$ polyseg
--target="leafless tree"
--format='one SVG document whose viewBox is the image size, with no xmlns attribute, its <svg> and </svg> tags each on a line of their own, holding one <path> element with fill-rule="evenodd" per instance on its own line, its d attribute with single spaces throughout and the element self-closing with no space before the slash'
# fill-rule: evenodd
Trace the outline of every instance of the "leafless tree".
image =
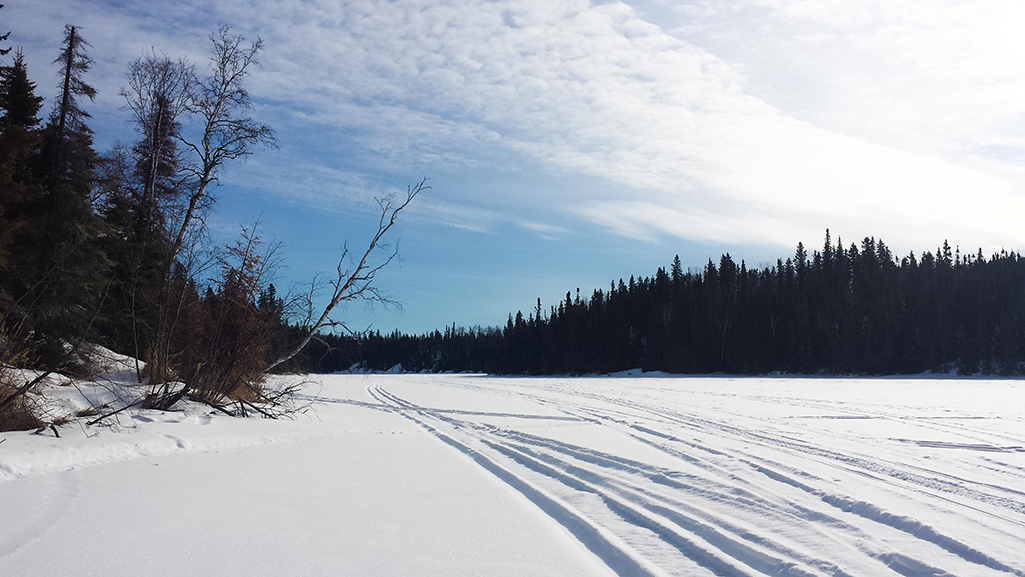
<svg viewBox="0 0 1025 577">
<path fill-rule="evenodd" d="M 248 156 L 260 145 L 274 145 L 273 131 L 269 126 L 255 121 L 248 115 L 252 106 L 244 81 L 257 62 L 256 58 L 263 45 L 261 39 L 251 42 L 222 25 L 211 37 L 212 49 L 209 73 L 200 76 L 186 60 L 175 61 L 151 52 L 130 65 L 128 82 L 121 92 L 139 127 L 142 139 L 133 149 L 136 165 L 133 174 L 145 223 L 162 233 L 163 237 L 146 242 L 160 242 L 160 284 L 151 307 L 157 312 L 152 327 L 153 341 L 147 345 L 147 373 L 153 385 L 164 383 L 170 376 L 171 358 L 170 339 L 182 306 L 182 294 L 172 286 L 172 277 L 184 269 L 187 284 L 195 270 L 192 256 L 202 237 L 204 208 L 211 200 L 211 185 L 217 182 L 220 171 L 227 162 Z"/>
<path fill-rule="evenodd" d="M 182 188 L 180 164 L 176 143 L 180 136 L 180 125 L 196 81 L 194 67 L 184 59 L 173 61 L 165 55 L 159 56 L 152 51 L 129 64 L 128 84 L 122 87 L 120 93 L 126 102 L 126 106 L 133 114 L 142 139 L 134 148 L 138 158 L 137 174 L 140 178 L 142 204 L 148 213 L 156 215 L 159 189 L 166 194 L 172 194 Z"/>
<path fill-rule="evenodd" d="M 268 371 L 288 361 L 300 352 L 316 335 L 323 328 L 340 328 L 348 330 L 344 322 L 332 318 L 332 314 L 339 304 L 356 300 L 387 301 L 374 283 L 376 274 L 392 262 L 398 253 L 396 247 L 381 262 L 373 263 L 373 257 L 384 248 L 382 241 L 391 228 L 395 225 L 399 213 L 407 207 L 420 192 L 429 188 L 424 177 L 418 184 L 409 186 L 404 198 L 399 199 L 392 195 L 377 200 L 380 210 L 379 224 L 376 232 L 362 253 L 353 254 L 345 245 L 336 268 L 337 277 L 329 282 L 332 290 L 328 303 L 317 319 L 308 326 L 302 339 L 279 356 L 266 367 Z M 312 288 L 308 301 L 313 302 Z"/>
<path fill-rule="evenodd" d="M 171 245 L 171 258 L 176 258 L 186 240 L 197 213 L 209 196 L 209 186 L 217 181 L 220 169 L 228 161 L 243 158 L 251 154 L 258 145 L 275 146 L 274 131 L 267 125 L 254 121 L 248 114 L 252 106 L 244 81 L 252 68 L 258 65 L 256 58 L 263 45 L 261 38 L 248 44 L 244 36 L 232 33 L 229 27 L 222 26 L 210 37 L 213 45 L 210 74 L 196 81 L 185 104 L 188 113 L 203 124 L 197 140 L 184 135 L 179 139 L 193 154 L 192 162 L 188 169 L 195 181 L 186 199 Z"/>
</svg>

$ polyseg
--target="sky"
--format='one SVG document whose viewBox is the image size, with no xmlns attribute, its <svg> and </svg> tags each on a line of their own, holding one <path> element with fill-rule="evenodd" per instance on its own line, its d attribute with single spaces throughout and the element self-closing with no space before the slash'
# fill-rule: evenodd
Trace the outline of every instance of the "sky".
<svg viewBox="0 0 1025 577">
<path fill-rule="evenodd" d="M 88 107 L 99 150 L 136 138 L 119 94 L 129 63 L 150 49 L 206 66 L 210 33 L 221 23 L 265 44 L 260 67 L 247 79 L 256 118 L 274 127 L 279 145 L 225 168 L 209 224 L 214 241 L 225 243 L 258 218 L 264 239 L 282 243 L 278 288 L 303 287 L 334 272 L 343 245 L 364 246 L 377 222 L 375 198 L 398 192 L 426 177 L 431 188 L 413 203 L 395 230 L 401 259 L 381 273 L 378 285 L 402 307 L 351 305 L 339 315 L 355 328 L 423 332 L 446 326 L 502 325 L 510 312 L 532 310 L 538 297 L 546 308 L 578 288 L 584 296 L 616 279 L 651 275 L 678 254 L 685 267 L 697 269 L 726 252 L 754 267 L 792 255 L 797 242 L 820 248 L 826 228 L 847 245 L 869 236 L 884 240 L 897 254 L 934 250 L 946 240 L 968 253 L 1025 249 L 1025 33 L 1025 4 L 1014 0 L 752 0 L 509 1 L 169 0 L 6 0 L 0 26 L 24 51 L 30 76 L 50 103 L 57 90 L 56 58 L 64 24 L 79 25 L 96 62 L 86 78 L 100 93 Z"/>
</svg>

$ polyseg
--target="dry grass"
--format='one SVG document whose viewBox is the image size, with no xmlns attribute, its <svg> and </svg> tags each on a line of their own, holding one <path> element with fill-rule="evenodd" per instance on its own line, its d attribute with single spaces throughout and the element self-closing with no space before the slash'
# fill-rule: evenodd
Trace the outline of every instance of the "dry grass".
<svg viewBox="0 0 1025 577">
<path fill-rule="evenodd" d="M 4 401 L 17 391 L 21 383 L 17 383 L 14 367 L 25 363 L 27 359 L 25 348 L 21 347 L 2 330 L 3 315 L 0 315 L 0 402 Z M 5 407 L 0 408 L 0 432 L 37 429 L 44 425 L 43 421 L 38 417 L 32 405 L 25 396 L 21 395 Z"/>
<path fill-rule="evenodd" d="M 0 410 L 0 432 L 37 429 L 45 425 L 38 417 L 23 395 L 5 407 Z M 17 390 L 11 383 L 9 372 L 0 367 L 0 400 L 5 399 Z"/>
</svg>

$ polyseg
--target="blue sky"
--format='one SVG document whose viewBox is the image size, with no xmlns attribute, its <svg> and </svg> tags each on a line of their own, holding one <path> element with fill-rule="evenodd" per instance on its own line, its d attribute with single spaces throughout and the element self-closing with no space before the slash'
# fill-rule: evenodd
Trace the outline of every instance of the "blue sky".
<svg viewBox="0 0 1025 577">
<path fill-rule="evenodd" d="M 531 310 L 538 296 L 547 306 L 579 286 L 583 295 L 620 277 L 651 274 L 679 253 L 685 266 L 696 267 L 726 251 L 757 265 L 791 253 L 798 240 L 819 247 L 826 227 L 847 244 L 869 235 L 884 239 L 898 254 L 934 248 L 946 239 L 970 252 L 1025 248 L 1025 34 L 1025 5 L 1017 1 L 869 0 L 488 1 L 187 1 L 9 0 L 0 14 L 0 29 L 13 31 L 9 42 L 24 47 L 30 74 L 47 98 L 56 92 L 55 58 L 64 23 L 81 25 L 96 63 L 88 78 L 101 92 L 90 108 L 99 149 L 134 137 L 118 93 L 129 62 L 151 48 L 204 65 L 209 34 L 221 21 L 267 45 L 249 85 L 258 118 L 275 127 L 280 145 L 225 170 L 210 228 L 221 243 L 258 216 L 265 236 L 282 241 L 286 263 L 277 285 L 287 287 L 333 270 L 343 241 L 359 247 L 375 223 L 373 198 L 429 177 L 432 189 L 405 213 L 400 228 L 402 262 L 379 277 L 383 291 L 404 304 L 402 312 L 353 306 L 342 315 L 354 326 L 420 332 L 448 325 L 499 325 L 515 309 Z"/>
</svg>

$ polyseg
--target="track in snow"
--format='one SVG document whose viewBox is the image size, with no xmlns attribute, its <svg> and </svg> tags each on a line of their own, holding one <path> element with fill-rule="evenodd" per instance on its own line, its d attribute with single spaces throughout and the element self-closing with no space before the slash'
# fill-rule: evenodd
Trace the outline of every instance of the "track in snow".
<svg viewBox="0 0 1025 577">
<path fill-rule="evenodd" d="M 713 378 L 699 383 L 668 380 L 501 379 L 429 376 L 371 378 L 369 407 L 399 412 L 471 459 L 538 506 L 620 575 L 835 575 L 965 575 L 1025 575 L 1025 464 L 1020 453 L 1021 422 L 980 427 L 978 415 L 950 416 L 924 414 L 912 419 L 895 404 L 747 393 L 742 382 L 724 395 Z M 898 424 L 906 434 L 939 436 L 935 439 L 886 436 Z M 530 410 L 503 410 L 506 404 Z"/>
</svg>

